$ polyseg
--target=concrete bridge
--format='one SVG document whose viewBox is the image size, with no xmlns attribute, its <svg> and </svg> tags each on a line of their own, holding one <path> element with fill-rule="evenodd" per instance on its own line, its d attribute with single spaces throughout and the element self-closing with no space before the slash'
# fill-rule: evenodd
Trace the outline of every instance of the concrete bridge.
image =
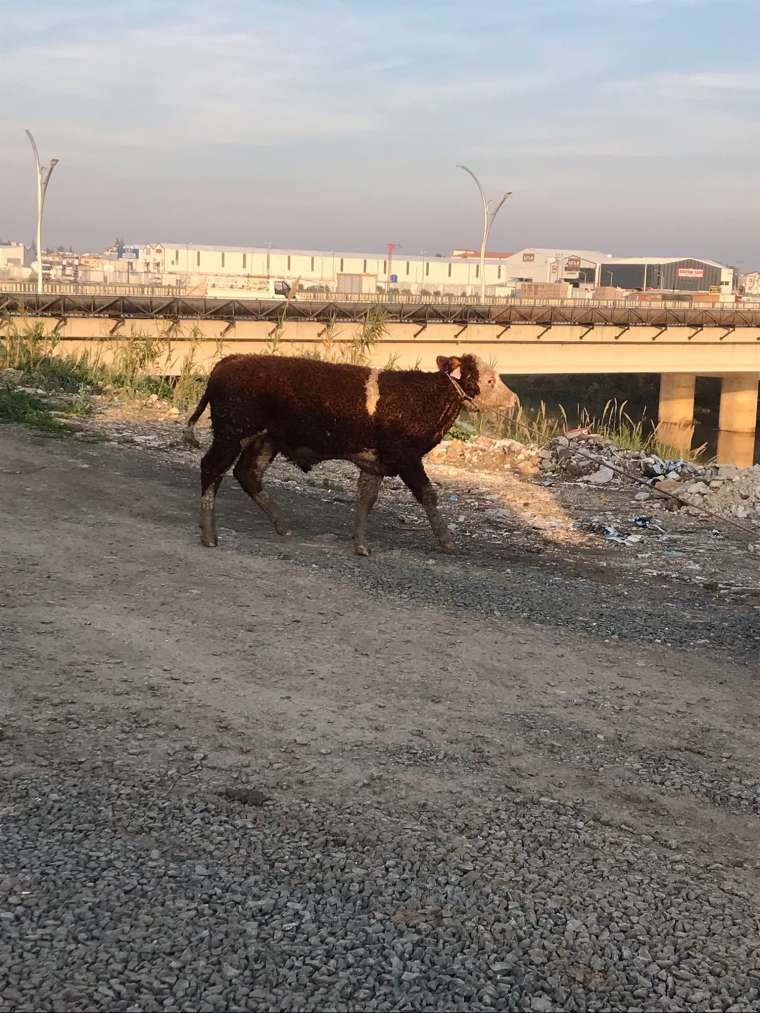
<svg viewBox="0 0 760 1013">
<path fill-rule="evenodd" d="M 473 352 L 493 362 L 503 374 L 661 373 L 659 416 L 663 438 L 677 447 L 688 447 L 693 436 L 695 379 L 702 375 L 722 378 L 718 459 L 743 465 L 752 463 L 756 427 L 760 370 L 760 305 L 606 302 L 568 300 L 545 303 L 493 299 L 481 304 L 468 299 L 432 301 L 324 296 L 288 300 L 213 300 L 166 296 L 145 298 L 108 295 L 39 295 L 0 292 L 0 333 L 23 321 L 54 337 L 61 352 L 88 352 L 108 361 L 125 343 L 140 337 L 161 342 L 160 370 L 167 375 L 177 374 L 190 353 L 198 367 L 205 370 L 221 353 L 274 351 L 309 354 L 322 354 L 365 349 L 374 366 L 433 368 L 436 353 Z"/>
</svg>

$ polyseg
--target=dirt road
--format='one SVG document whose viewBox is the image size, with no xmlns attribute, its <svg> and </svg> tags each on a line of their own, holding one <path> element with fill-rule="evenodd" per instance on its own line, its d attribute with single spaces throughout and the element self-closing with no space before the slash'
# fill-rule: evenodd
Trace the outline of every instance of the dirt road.
<svg viewBox="0 0 760 1013">
<path fill-rule="evenodd" d="M 760 778 L 757 755 L 760 683 L 757 599 L 727 600 L 705 589 L 621 573 L 588 550 L 539 553 L 466 539 L 452 558 L 435 553 L 426 527 L 404 525 L 381 499 L 374 518 L 372 559 L 356 559 L 349 553 L 349 505 L 298 479 L 276 490 L 295 526 L 292 539 L 279 540 L 230 478 L 220 492 L 220 548 L 201 549 L 196 530 L 196 472 L 193 466 L 142 449 L 74 439 L 53 440 L 7 426 L 0 433 L 0 514 L 3 518 L 0 597 L 2 772 L 6 786 L 21 776 L 60 773 L 76 779 L 162 777 L 173 795 L 205 796 L 228 785 L 251 784 L 276 800 L 332 804 L 337 799 L 409 819 L 457 814 L 473 826 L 497 798 L 571 808 L 582 819 L 678 855 L 692 868 L 718 875 L 722 886 L 754 898 L 760 871 Z"/>
</svg>

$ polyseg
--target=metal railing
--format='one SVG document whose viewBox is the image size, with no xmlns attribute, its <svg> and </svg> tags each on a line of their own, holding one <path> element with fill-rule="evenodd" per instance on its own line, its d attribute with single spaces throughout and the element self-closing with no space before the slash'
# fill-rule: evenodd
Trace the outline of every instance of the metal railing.
<svg viewBox="0 0 760 1013">
<path fill-rule="evenodd" d="M 108 283 L 83 283 L 72 281 L 44 281 L 43 295 L 92 295 L 142 297 L 156 296 L 161 297 L 172 297 L 184 293 L 184 287 L 146 284 Z M 0 279 L 0 291 L 9 294 L 37 294 L 37 281 L 17 281 Z"/>
<path fill-rule="evenodd" d="M 389 293 L 356 293 L 334 292 L 320 293 L 298 291 L 293 301 L 327 303 L 325 302 L 378 305 L 495 306 L 521 306 L 530 307 L 541 306 L 605 308 L 680 309 L 728 309 L 739 308 L 760 309 L 760 298 L 735 302 L 731 301 L 692 299 L 657 300 L 651 299 L 592 299 L 580 297 L 571 298 L 530 298 L 486 295 L 484 300 L 474 295 L 461 295 L 457 296 L 444 294 L 420 295 Z M 246 294 L 241 292 L 239 298 L 246 299 Z M 251 298 L 263 298 L 252 294 Z"/>
<path fill-rule="evenodd" d="M 419 295 L 386 291 L 369 293 L 333 292 L 315 292 L 299 290 L 290 302 L 323 304 L 328 303 L 394 307 L 399 306 L 488 306 L 543 307 L 603 309 L 623 308 L 630 309 L 674 310 L 683 309 L 760 310 L 760 297 L 736 302 L 721 302 L 718 297 L 714 300 L 671 299 L 667 300 L 641 299 L 590 299 L 581 297 L 571 298 L 528 298 L 486 295 L 484 300 L 475 295 L 430 294 Z M 273 298 L 268 294 L 241 289 L 233 296 L 216 297 L 212 291 L 207 294 L 197 289 L 189 290 L 182 284 L 170 286 L 156 284 L 90 283 L 71 281 L 47 281 L 44 286 L 44 295 L 64 295 L 128 297 L 199 298 L 208 301 L 228 302 L 233 297 L 236 301 L 267 300 Z M 0 280 L 0 292 L 7 294 L 36 295 L 36 281 Z"/>
<path fill-rule="evenodd" d="M 383 310 L 387 323 L 418 324 L 422 330 L 430 324 L 455 324 L 466 327 L 481 324 L 496 324 L 504 331 L 512 325 L 536 324 L 546 328 L 558 325 L 582 325 L 590 327 L 618 324 L 627 328 L 685 326 L 695 327 L 695 334 L 705 328 L 728 328 L 720 340 L 727 339 L 739 328 L 760 328 L 760 303 L 716 304 L 674 302 L 644 303 L 625 301 L 569 299 L 549 301 L 533 300 L 505 300 L 488 304 L 408 301 L 344 300 L 327 297 L 320 300 L 246 299 L 210 299 L 179 295 L 172 289 L 167 294 L 131 295 L 110 291 L 108 295 L 96 294 L 16 293 L 4 292 L 0 282 L 0 320 L 11 317 L 55 317 L 62 321 L 74 317 L 105 317 L 116 320 L 135 319 L 200 320 L 223 321 L 232 325 L 246 321 L 366 322 L 375 307 Z"/>
</svg>

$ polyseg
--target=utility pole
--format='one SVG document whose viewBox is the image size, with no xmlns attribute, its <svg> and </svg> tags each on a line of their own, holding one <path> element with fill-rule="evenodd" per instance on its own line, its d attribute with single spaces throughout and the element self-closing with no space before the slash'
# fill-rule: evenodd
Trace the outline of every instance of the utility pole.
<svg viewBox="0 0 760 1013">
<path fill-rule="evenodd" d="M 34 154 L 36 173 L 37 199 L 36 234 L 37 264 L 37 290 L 39 295 L 43 293 L 42 254 L 42 220 L 45 200 L 48 184 L 53 171 L 60 159 L 52 158 L 48 167 L 41 166 L 37 147 L 32 133 L 27 129 L 26 133 L 30 141 Z"/>
<path fill-rule="evenodd" d="M 481 197 L 483 208 L 483 231 L 480 255 L 480 295 L 481 303 L 485 303 L 485 256 L 488 238 L 492 224 L 505 201 L 512 195 L 511 191 L 504 194 L 501 199 L 497 202 L 487 200 L 480 182 L 473 172 L 466 165 L 457 165 L 470 175 L 476 183 Z"/>
</svg>

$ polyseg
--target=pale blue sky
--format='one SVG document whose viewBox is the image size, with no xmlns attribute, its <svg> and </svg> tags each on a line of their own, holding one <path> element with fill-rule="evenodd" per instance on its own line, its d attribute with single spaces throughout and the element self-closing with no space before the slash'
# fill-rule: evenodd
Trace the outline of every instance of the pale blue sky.
<svg viewBox="0 0 760 1013">
<path fill-rule="evenodd" d="M 760 204 L 756 183 L 760 153 L 760 67 L 756 56 L 760 22 L 759 0 L 525 0 L 482 3 L 308 0 L 202 3 L 154 0 L 57 2 L 0 0 L 0 237 L 31 239 L 34 211 L 32 156 L 23 129 L 33 129 L 44 158 L 59 156 L 46 213 L 46 242 L 98 248 L 120 235 L 127 239 L 376 250 L 393 240 L 409 253 L 445 253 L 458 246 L 477 246 L 479 235 L 477 192 L 455 163 L 464 161 L 480 174 L 490 194 L 514 190 L 494 229 L 492 248 L 557 247 L 597 248 L 619 254 L 689 254 L 760 267 Z"/>
</svg>

